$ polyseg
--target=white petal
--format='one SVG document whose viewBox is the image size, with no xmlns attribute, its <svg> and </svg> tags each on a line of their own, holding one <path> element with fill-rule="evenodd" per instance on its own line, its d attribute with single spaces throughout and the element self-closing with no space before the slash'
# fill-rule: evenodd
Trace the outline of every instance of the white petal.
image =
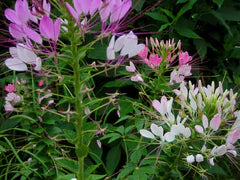
<svg viewBox="0 0 240 180">
<path fill-rule="evenodd" d="M 179 125 L 174 124 L 173 126 L 172 124 L 171 131 L 174 135 L 178 135 L 186 128 L 181 124 L 177 124 Z"/>
<path fill-rule="evenodd" d="M 133 63 L 130 61 L 130 66 L 126 66 L 126 70 L 129 72 L 135 72 L 136 70 L 136 69 Z"/>
<path fill-rule="evenodd" d="M 16 57 L 14 58 L 18 57 L 17 54 L 17 48 L 15 47 L 10 47 L 9 50 L 10 53 L 13 58 Z"/>
<path fill-rule="evenodd" d="M 112 36 L 111 40 L 110 41 L 109 46 L 107 48 L 107 58 L 108 60 L 112 60 L 115 59 L 115 52 L 113 48 L 114 46 L 115 40 L 115 36 Z"/>
<path fill-rule="evenodd" d="M 20 59 L 16 58 L 10 58 L 6 60 L 5 59 L 5 63 L 8 68 L 12 70 L 19 71 L 26 71 L 28 69 L 25 63 L 23 63 Z"/>
<path fill-rule="evenodd" d="M 134 57 L 135 56 L 139 54 L 137 53 L 140 53 L 145 47 L 145 45 L 143 44 L 139 44 L 133 47 L 132 48 L 129 52 L 128 54 L 128 58 Z"/>
<path fill-rule="evenodd" d="M 38 57 L 37 59 L 36 57 L 35 65 L 36 65 L 34 69 L 34 70 L 39 71 L 41 70 L 42 66 L 42 60 Z"/>
<path fill-rule="evenodd" d="M 171 142 L 175 140 L 175 135 L 171 132 L 167 132 L 166 134 L 165 132 L 164 138 L 165 138 L 167 142 Z"/>
<path fill-rule="evenodd" d="M 129 79 L 131 79 L 131 81 L 136 82 L 143 82 L 143 80 L 141 76 L 139 75 L 141 74 L 136 74 L 138 75 L 133 76 Z"/>
<path fill-rule="evenodd" d="M 211 166 L 214 166 L 214 158 L 210 158 L 212 159 L 209 159 L 209 162 Z"/>
<path fill-rule="evenodd" d="M 126 35 L 123 35 L 119 37 L 116 41 L 114 47 L 115 52 L 116 52 L 120 51 L 123 47 L 126 40 Z"/>
<path fill-rule="evenodd" d="M 140 134 L 144 137 L 152 139 L 155 139 L 155 137 L 151 132 L 147 130 L 141 129 L 140 132 Z"/>
<path fill-rule="evenodd" d="M 160 113 L 161 113 L 161 103 L 157 100 L 153 100 L 152 103 L 152 105 L 155 109 L 156 110 Z"/>
<path fill-rule="evenodd" d="M 224 155 L 227 151 L 227 149 L 226 145 L 221 145 L 221 146 L 217 148 L 215 152 L 216 154 L 216 155 L 220 156 Z"/>
<path fill-rule="evenodd" d="M 191 129 L 188 127 L 186 127 L 184 133 L 183 131 L 183 135 L 187 138 L 189 138 L 191 135 Z"/>
<path fill-rule="evenodd" d="M 115 38 L 114 34 L 111 39 L 108 47 L 114 48 Z"/>
<path fill-rule="evenodd" d="M 107 59 L 110 60 L 116 59 L 115 58 L 115 52 L 113 48 L 109 47 L 107 49 Z"/>
<path fill-rule="evenodd" d="M 134 49 L 132 48 L 137 46 L 137 42 L 138 42 L 137 36 L 130 32 L 128 35 L 127 34 L 124 42 L 124 45 L 121 51 L 120 55 L 123 56 L 128 55 L 126 54 L 132 53 L 130 52 Z"/>
<path fill-rule="evenodd" d="M 151 124 L 151 127 L 150 127 L 153 134 L 160 137 L 163 137 L 163 128 L 161 126 L 159 127 L 155 124 Z"/>
<path fill-rule="evenodd" d="M 230 152 L 235 158 L 237 156 L 237 152 L 234 150 L 228 150 L 229 154 Z"/>
<path fill-rule="evenodd" d="M 37 57 L 35 53 L 28 47 L 22 44 L 18 44 L 17 47 L 17 54 L 19 58 L 20 59 L 24 62 L 28 64 L 34 64 Z"/>
</svg>

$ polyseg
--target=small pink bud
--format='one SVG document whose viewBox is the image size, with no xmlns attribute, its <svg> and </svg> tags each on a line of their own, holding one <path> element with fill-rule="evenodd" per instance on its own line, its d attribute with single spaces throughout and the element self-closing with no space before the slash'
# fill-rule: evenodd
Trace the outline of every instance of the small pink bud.
<svg viewBox="0 0 240 180">
<path fill-rule="evenodd" d="M 39 80 L 38 85 L 38 86 L 42 87 L 40 86 L 43 86 L 44 83 L 43 80 Z"/>
</svg>

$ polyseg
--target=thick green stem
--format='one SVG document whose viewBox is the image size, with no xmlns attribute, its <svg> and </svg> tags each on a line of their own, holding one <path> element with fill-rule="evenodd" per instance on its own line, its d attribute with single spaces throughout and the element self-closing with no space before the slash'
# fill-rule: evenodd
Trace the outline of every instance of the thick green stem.
<svg viewBox="0 0 240 180">
<path fill-rule="evenodd" d="M 82 97 L 80 91 L 81 87 L 80 80 L 79 64 L 77 60 L 76 61 L 75 59 L 76 63 L 74 63 L 74 75 L 75 93 L 75 103 L 77 116 L 74 122 L 76 127 L 77 133 L 76 146 L 75 144 L 76 149 L 76 153 L 78 157 L 78 163 L 79 169 L 77 174 L 78 180 L 83 180 L 84 178 L 84 156 L 81 155 L 81 153 L 78 153 L 81 151 L 81 147 L 83 147 L 83 137 L 82 128 L 83 124 L 82 107 L 81 103 L 82 101 Z"/>
<path fill-rule="evenodd" d="M 82 97 L 81 92 L 80 94 L 82 84 L 80 82 L 80 73 L 81 75 L 80 66 L 80 62 L 79 64 L 80 59 L 78 56 L 77 48 L 75 42 L 74 38 L 73 37 L 72 43 L 72 47 L 73 63 L 74 81 L 74 85 L 75 103 L 76 113 L 77 115 L 75 119 L 74 118 L 74 122 L 76 129 L 77 133 L 77 137 L 75 140 L 76 156 L 77 154 L 78 160 L 78 171 L 76 175 L 78 180 L 84 180 L 84 157 L 82 153 L 81 152 L 84 145 L 83 142 L 83 126 L 82 101 Z"/>
</svg>

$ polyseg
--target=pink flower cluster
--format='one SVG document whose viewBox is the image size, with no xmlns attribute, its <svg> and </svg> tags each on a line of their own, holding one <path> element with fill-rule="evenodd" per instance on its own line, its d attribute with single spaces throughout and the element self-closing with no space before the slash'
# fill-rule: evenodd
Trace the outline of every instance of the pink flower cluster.
<svg viewBox="0 0 240 180">
<path fill-rule="evenodd" d="M 43 0 L 42 8 L 43 10 L 42 14 L 38 14 L 36 7 L 32 7 L 30 10 L 28 4 L 27 0 L 17 0 L 15 4 L 15 8 L 14 10 L 10 9 L 9 8 L 5 10 L 5 17 L 11 22 L 9 25 L 9 31 L 12 36 L 17 40 L 24 41 L 28 42 L 29 39 L 39 44 L 42 44 L 42 39 L 41 35 L 47 39 L 51 39 L 54 41 L 56 41 L 58 37 L 60 29 L 60 21 L 59 17 L 54 25 L 49 15 L 50 11 L 50 4 L 45 1 L 47 0 Z M 40 19 L 40 23 L 39 25 L 39 21 Z M 37 29 L 36 27 L 37 24 Z M 40 35 L 39 33 L 40 30 Z"/>
<path fill-rule="evenodd" d="M 25 71 L 28 69 L 26 64 L 35 64 L 35 70 L 39 71 L 41 68 L 41 63 L 42 65 L 41 59 L 36 56 L 34 52 L 34 47 L 33 43 L 36 43 L 36 46 L 38 49 L 40 44 L 44 48 L 43 42 L 43 38 L 49 41 L 49 46 L 50 44 L 51 51 L 56 52 L 56 42 L 58 39 L 60 31 L 61 19 L 59 18 L 54 22 L 49 16 L 51 7 L 49 2 L 48 4 L 46 0 L 43 0 L 41 4 L 36 5 L 31 8 L 29 8 L 27 0 L 17 0 L 15 4 L 14 10 L 9 8 L 5 10 L 5 17 L 11 22 L 9 25 L 9 31 L 12 36 L 16 41 L 20 41 L 22 43 L 18 43 L 16 47 L 10 47 L 10 53 L 12 57 L 7 59 L 5 63 L 7 67 L 13 70 L 20 71 Z"/>
<path fill-rule="evenodd" d="M 16 90 L 14 84 L 8 84 L 8 85 L 4 87 L 6 88 L 4 88 L 7 93 L 6 97 L 5 98 L 5 106 L 4 104 L 5 111 L 16 111 L 16 108 L 15 110 L 14 105 L 16 105 L 18 103 L 23 101 L 23 97 L 20 97 L 16 92 Z"/>
<path fill-rule="evenodd" d="M 80 0 L 73 0 L 74 9 L 69 3 L 66 3 L 66 6 L 69 12 L 74 19 L 76 23 L 82 30 L 86 31 L 92 26 L 96 25 L 96 21 L 92 19 L 96 18 L 95 17 L 95 13 L 97 12 L 99 13 L 102 25 L 102 32 L 106 33 L 107 32 L 114 32 L 118 29 L 122 19 L 126 15 L 130 8 L 132 4 L 132 0 L 103 0 L 105 1 L 99 0 L 90 0 L 86 1 Z M 89 18 L 89 21 L 87 21 L 87 18 Z M 93 20 L 92 23 L 91 22 L 90 24 L 91 20 Z M 107 23 L 108 21 L 109 19 L 109 23 Z"/>
</svg>

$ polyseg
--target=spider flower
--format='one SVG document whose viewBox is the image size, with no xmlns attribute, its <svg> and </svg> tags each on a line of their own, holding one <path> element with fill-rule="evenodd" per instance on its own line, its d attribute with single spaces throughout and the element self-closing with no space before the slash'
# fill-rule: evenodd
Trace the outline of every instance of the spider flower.
<svg viewBox="0 0 240 180">
<path fill-rule="evenodd" d="M 37 71 L 39 71 L 41 68 L 41 59 L 38 57 L 36 55 L 30 48 L 25 45 L 19 43 L 16 47 L 11 47 L 9 50 L 12 57 L 5 60 L 5 64 L 9 69 L 17 71 L 27 71 L 28 69 L 27 64 L 30 64 L 36 66 L 33 68 Z"/>
<path fill-rule="evenodd" d="M 120 56 L 124 56 L 128 55 L 128 59 L 129 58 L 136 56 L 144 47 L 144 44 L 138 44 L 138 39 L 136 35 L 131 31 L 128 34 L 120 36 L 115 42 L 115 36 L 112 36 L 108 47 L 107 48 L 107 56 L 108 60 L 112 60 L 116 58 L 115 53 L 120 51 Z"/>
<path fill-rule="evenodd" d="M 61 20 L 60 18 L 56 18 L 58 19 L 53 23 L 52 19 L 49 17 L 45 15 L 46 16 L 43 16 L 40 22 L 39 28 L 40 30 L 41 35 L 45 37 L 46 39 L 50 39 L 55 42 L 58 40 L 59 33 L 60 33 Z"/>
</svg>

